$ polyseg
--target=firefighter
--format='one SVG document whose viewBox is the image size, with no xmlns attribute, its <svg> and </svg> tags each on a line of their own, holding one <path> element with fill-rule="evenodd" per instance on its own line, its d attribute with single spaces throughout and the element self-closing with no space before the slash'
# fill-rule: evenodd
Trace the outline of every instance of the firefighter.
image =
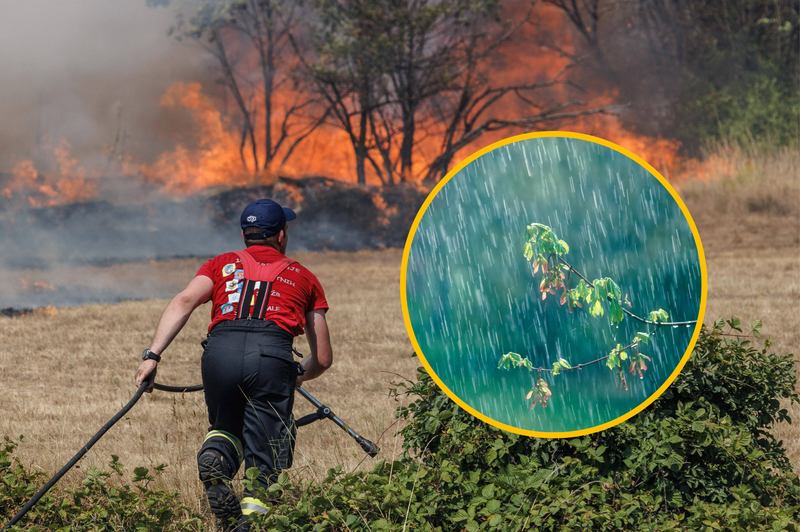
<svg viewBox="0 0 800 532">
<path fill-rule="evenodd" d="M 198 455 L 199 476 L 205 488 L 211 510 L 227 531 L 238 522 L 237 531 L 248 529 L 248 516 L 255 512 L 267 512 L 264 504 L 248 489 L 240 502 L 229 484 L 243 461 L 245 469 L 258 467 L 260 487 L 267 487 L 275 481 L 279 472 L 291 466 L 295 431 L 292 413 L 295 386 L 320 375 L 332 365 L 332 352 L 326 318 L 327 304 L 324 292 L 317 278 L 303 266 L 284 257 L 288 241 L 288 222 L 297 218 L 294 212 L 269 199 L 251 202 L 241 214 L 241 226 L 246 250 L 218 255 L 204 264 L 187 287 L 168 304 L 159 321 L 150 347 L 144 351 L 135 379 L 137 387 L 147 379 L 154 381 L 161 355 L 200 304 L 212 300 L 211 321 L 201 361 L 202 375 L 210 426 Z M 300 364 L 293 359 L 292 349 L 293 338 L 306 333 L 311 352 Z"/>
</svg>

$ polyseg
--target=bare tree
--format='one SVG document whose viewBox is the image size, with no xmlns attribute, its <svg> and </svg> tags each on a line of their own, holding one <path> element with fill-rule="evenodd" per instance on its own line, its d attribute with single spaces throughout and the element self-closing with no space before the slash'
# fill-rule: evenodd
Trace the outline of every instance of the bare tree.
<svg viewBox="0 0 800 532">
<path fill-rule="evenodd" d="M 178 39 L 191 38 L 214 56 L 220 69 L 221 82 L 232 96 L 241 119 L 241 137 L 240 152 L 243 166 L 248 166 L 245 156 L 248 147 L 255 173 L 271 170 L 276 160 L 285 163 L 298 145 L 324 121 L 325 113 L 311 112 L 317 101 L 304 92 L 293 73 L 296 63 L 288 34 L 297 26 L 302 14 L 302 3 L 289 0 L 247 0 L 221 1 L 207 0 L 188 21 L 182 14 L 173 30 L 178 32 Z M 276 101 L 279 94 L 289 101 L 278 108 Z"/>
<path fill-rule="evenodd" d="M 433 182 L 445 174 L 457 152 L 487 132 L 510 128 L 529 130 L 545 123 L 550 124 L 601 110 L 586 110 L 582 101 L 575 99 L 552 101 L 537 98 L 533 93 L 560 85 L 571 85 L 566 78 L 567 68 L 548 81 L 493 85 L 489 83 L 491 63 L 532 18 L 533 2 L 524 3 L 513 21 L 502 20 L 501 3 L 472 0 L 444 0 L 437 2 L 421 0 L 322 0 L 317 3 L 313 45 L 304 60 L 305 69 L 319 94 L 327 101 L 333 122 L 348 133 L 354 148 L 359 183 L 366 183 L 365 169 L 368 162 L 384 184 L 406 181 L 413 177 L 424 177 L 425 182 Z M 421 141 L 439 144 L 440 148 L 421 175 L 412 176 Z M 511 99 L 526 112 L 522 116 L 503 118 L 503 108 Z"/>
<path fill-rule="evenodd" d="M 386 60 L 389 55 L 389 43 L 387 31 L 387 21 L 381 5 L 367 0 L 322 0 L 317 3 L 317 16 L 311 23 L 310 49 L 303 51 L 297 40 L 292 38 L 296 53 L 302 57 L 305 72 L 313 88 L 326 105 L 326 116 L 338 127 L 346 132 L 352 144 L 356 160 L 357 183 L 366 184 L 366 165 L 368 161 L 384 184 L 384 173 L 371 154 L 375 147 L 374 138 L 370 133 L 374 110 L 386 105 L 385 92 L 380 86 L 386 68 Z"/>
</svg>

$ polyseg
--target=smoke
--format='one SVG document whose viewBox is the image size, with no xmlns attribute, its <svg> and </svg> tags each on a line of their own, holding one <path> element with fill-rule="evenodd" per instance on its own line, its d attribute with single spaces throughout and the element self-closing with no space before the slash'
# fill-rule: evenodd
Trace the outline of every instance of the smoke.
<svg viewBox="0 0 800 532">
<path fill-rule="evenodd" d="M 232 189 L 207 197 L 195 195 L 178 202 L 161 199 L 143 203 L 114 204 L 104 200 L 17 210 L 0 210 L 0 307 L 31 308 L 52 305 L 66 305 L 171 296 L 189 281 L 170 272 L 173 262 L 160 259 L 207 258 L 224 252 L 242 249 L 239 222 L 240 212 L 248 202 L 267 196 L 296 210 L 298 217 L 290 226 L 290 251 L 317 250 L 345 251 L 403 246 L 412 222 L 426 195 L 425 191 L 408 188 L 364 188 L 326 178 L 309 178 L 301 180 L 283 180 L 275 185 Z"/>
<path fill-rule="evenodd" d="M 190 0 L 38 0 L 0 3 L 0 222 L 0 306 L 28 307 L 163 296 L 176 290 L 175 283 L 158 276 L 132 282 L 126 265 L 140 261 L 179 257 L 207 257 L 239 247 L 237 216 L 247 201 L 268 196 L 304 210 L 293 233 L 292 249 L 338 250 L 401 245 L 424 195 L 421 191 L 364 190 L 313 179 L 295 186 L 295 196 L 276 185 L 227 192 L 206 188 L 263 182 L 239 168 L 240 130 L 227 121 L 222 89 L 214 80 L 215 60 L 194 43 L 180 42 L 167 35 L 179 9 L 190 12 L 198 3 Z M 343 131 L 321 128 L 300 147 L 282 175 L 302 176 L 319 174 L 354 178 L 352 147 Z M 626 145 L 661 169 L 657 155 L 673 156 L 678 145 L 631 135 L 620 129 L 620 123 L 605 116 L 583 126 L 591 134 L 613 133 L 610 139 Z M 518 53 L 497 58 L 498 79 L 522 79 L 537 69 L 552 75 L 561 67 L 556 53 L 554 62 L 530 47 L 532 42 L 522 42 Z M 541 21 L 549 35 L 576 53 L 563 25 L 552 7 Z M 596 105 L 613 103 L 599 82 L 584 83 L 598 99 Z M 475 149 L 512 132 L 503 131 L 479 139 Z M 196 194 L 177 199 L 168 194 Z"/>
<path fill-rule="evenodd" d="M 0 169 L 10 170 L 19 159 L 36 156 L 35 150 L 45 137 L 67 139 L 75 155 L 83 162 L 104 159 L 103 147 L 113 145 L 120 124 L 127 135 L 126 150 L 136 159 L 151 160 L 165 149 L 165 141 L 187 132 L 180 129 L 191 124 L 176 124 L 174 118 L 166 119 L 157 102 L 168 86 L 177 80 L 210 82 L 209 59 L 203 51 L 166 35 L 181 3 L 163 7 L 149 7 L 144 0 L 105 1 L 101 0 L 0 2 L 0 117 Z"/>
</svg>

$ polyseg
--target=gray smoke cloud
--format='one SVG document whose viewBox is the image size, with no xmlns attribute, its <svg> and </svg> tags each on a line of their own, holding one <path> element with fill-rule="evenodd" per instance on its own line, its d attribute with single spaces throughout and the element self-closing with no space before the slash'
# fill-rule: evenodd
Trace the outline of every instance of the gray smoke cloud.
<svg viewBox="0 0 800 532">
<path fill-rule="evenodd" d="M 127 152 L 138 159 L 149 160 L 170 147 L 167 142 L 175 137 L 174 117 L 167 118 L 157 102 L 168 86 L 175 81 L 202 81 L 207 87 L 212 85 L 209 57 L 196 46 L 178 42 L 167 34 L 179 8 L 192 8 L 189 2 L 149 6 L 145 0 L 32 0 L 0 1 L 0 117 L 0 171 L 9 169 L 21 158 L 32 156 L 38 140 L 46 135 L 54 139 L 64 138 L 71 144 L 73 154 L 83 162 L 102 157 L 102 148 L 114 143 L 121 108 L 122 125 L 128 134 Z"/>
<path fill-rule="evenodd" d="M 159 107 L 159 98 L 176 81 L 197 81 L 214 91 L 212 61 L 200 48 L 167 35 L 178 9 L 190 10 L 197 2 L 154 2 L 150 0 L 18 0 L 0 2 L 0 185 L 10 182 L 10 172 L 21 159 L 33 159 L 39 171 L 48 172 L 40 154 L 64 140 L 71 146 L 71 155 L 92 174 L 102 173 L 109 160 L 104 148 L 113 145 L 120 127 L 126 132 L 124 152 L 138 163 L 148 163 L 192 134 L 190 123 Z M 203 198 L 179 201 L 167 198 L 137 176 L 103 177 L 95 181 L 98 197 L 81 204 L 31 208 L 22 196 L 0 197 L 0 306 L 22 308 L 173 295 L 176 281 L 162 282 L 164 276 L 155 275 L 146 282 L 133 282 L 128 271 L 136 261 L 185 256 L 207 257 L 238 246 L 236 227 L 208 219 Z"/>
</svg>

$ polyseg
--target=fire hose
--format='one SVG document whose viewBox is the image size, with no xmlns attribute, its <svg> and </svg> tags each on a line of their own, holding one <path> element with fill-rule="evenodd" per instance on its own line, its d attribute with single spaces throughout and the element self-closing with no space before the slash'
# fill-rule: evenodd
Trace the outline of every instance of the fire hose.
<svg viewBox="0 0 800 532">
<path fill-rule="evenodd" d="M 138 402 L 144 392 L 151 384 L 150 380 L 145 380 L 128 403 L 107 422 L 68 463 L 51 478 L 33 497 L 25 506 L 4 525 L 0 532 L 5 531 L 20 520 L 90 449 L 94 444 Z M 295 426 L 301 427 L 318 420 L 329 419 L 351 436 L 370 457 L 375 457 L 380 450 L 378 446 L 361 436 L 346 424 L 327 407 L 320 402 L 302 387 L 297 387 L 296 391 L 316 407 L 317 411 L 295 420 Z M 156 383 L 152 383 L 155 389 L 168 392 L 179 393 L 200 391 L 204 389 L 204 385 L 184 386 L 169 386 Z"/>
</svg>

